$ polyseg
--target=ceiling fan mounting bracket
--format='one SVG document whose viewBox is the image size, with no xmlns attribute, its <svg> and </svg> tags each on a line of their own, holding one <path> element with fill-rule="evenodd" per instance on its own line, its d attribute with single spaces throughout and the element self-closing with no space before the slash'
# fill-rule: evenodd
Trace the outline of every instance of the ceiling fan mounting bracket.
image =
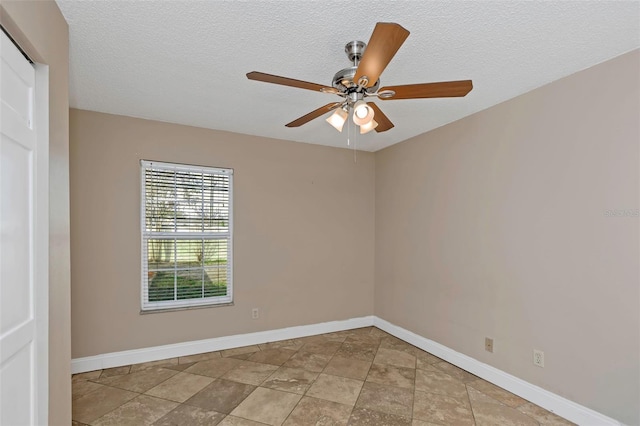
<svg viewBox="0 0 640 426">
<path fill-rule="evenodd" d="M 345 52 L 350 61 L 353 62 L 354 66 L 357 66 L 363 54 L 366 47 L 366 43 L 357 40 L 349 42 L 345 46 Z"/>
</svg>

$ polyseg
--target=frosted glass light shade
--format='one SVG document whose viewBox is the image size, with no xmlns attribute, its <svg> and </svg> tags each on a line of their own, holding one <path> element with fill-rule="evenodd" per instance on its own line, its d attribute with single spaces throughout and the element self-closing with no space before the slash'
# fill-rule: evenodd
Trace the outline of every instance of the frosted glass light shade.
<svg viewBox="0 0 640 426">
<path fill-rule="evenodd" d="M 348 115 L 346 111 L 342 108 L 338 108 L 332 115 L 325 120 L 330 124 L 337 130 L 340 132 L 342 132 L 343 127 Z"/>
<path fill-rule="evenodd" d="M 364 124 L 360 126 L 360 134 L 365 134 L 375 129 L 378 125 L 378 123 L 373 119 L 368 123 Z"/>
</svg>

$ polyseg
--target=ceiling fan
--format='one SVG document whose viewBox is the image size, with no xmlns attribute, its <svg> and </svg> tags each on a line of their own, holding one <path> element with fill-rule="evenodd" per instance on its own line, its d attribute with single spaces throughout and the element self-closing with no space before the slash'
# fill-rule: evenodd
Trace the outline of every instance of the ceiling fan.
<svg viewBox="0 0 640 426">
<path fill-rule="evenodd" d="M 390 100 L 451 97 L 463 97 L 472 90 L 472 80 L 467 80 L 380 87 L 379 77 L 408 36 L 410 32 L 398 24 L 378 22 L 375 27 L 368 45 L 361 41 L 353 41 L 346 44 L 345 51 L 353 66 L 340 70 L 334 75 L 331 87 L 299 80 L 253 71 L 246 74 L 249 79 L 253 80 L 333 94 L 340 96 L 343 100 L 325 105 L 287 124 L 286 127 L 298 127 L 331 111 L 335 111 L 326 121 L 341 132 L 350 110 L 353 110 L 353 122 L 359 126 L 361 135 L 374 129 L 378 132 L 383 132 L 393 128 L 394 124 L 390 121 L 374 102 L 365 102 L 367 97 L 377 97 L 381 100 Z"/>
</svg>

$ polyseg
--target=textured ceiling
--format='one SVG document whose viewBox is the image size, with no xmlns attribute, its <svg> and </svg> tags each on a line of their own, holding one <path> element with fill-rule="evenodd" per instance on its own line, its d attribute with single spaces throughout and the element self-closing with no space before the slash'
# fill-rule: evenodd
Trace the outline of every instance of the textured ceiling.
<svg viewBox="0 0 640 426">
<path fill-rule="evenodd" d="M 325 104 L 340 100 L 338 96 L 247 80 L 245 73 L 254 70 L 329 85 L 335 72 L 350 65 L 343 49 L 346 42 L 356 39 L 367 42 L 376 22 L 397 22 L 412 33 L 381 77 L 381 86 L 466 79 L 473 79 L 474 89 L 465 98 L 382 101 L 376 102 L 397 126 L 386 133 L 370 133 L 350 140 L 360 149 L 374 151 L 461 118 L 555 80 L 631 50 L 640 47 L 640 2 L 586 1 L 354 1 L 57 1 L 70 27 L 70 102 L 72 107 L 268 137 L 340 147 L 347 147 L 347 132 L 339 133 L 320 118 L 298 128 L 287 128 L 283 125 Z"/>
</svg>

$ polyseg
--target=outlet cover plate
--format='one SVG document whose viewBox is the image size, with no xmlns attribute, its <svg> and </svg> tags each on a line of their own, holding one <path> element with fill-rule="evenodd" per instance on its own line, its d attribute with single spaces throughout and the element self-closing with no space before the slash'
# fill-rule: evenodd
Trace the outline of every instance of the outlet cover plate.
<svg viewBox="0 0 640 426">
<path fill-rule="evenodd" d="M 493 353 L 494 345 L 493 339 L 488 337 L 486 337 L 485 340 L 485 350 L 488 352 Z"/>
<path fill-rule="evenodd" d="M 534 349 L 533 352 L 533 364 L 539 367 L 544 367 L 544 352 L 540 350 Z"/>
</svg>

